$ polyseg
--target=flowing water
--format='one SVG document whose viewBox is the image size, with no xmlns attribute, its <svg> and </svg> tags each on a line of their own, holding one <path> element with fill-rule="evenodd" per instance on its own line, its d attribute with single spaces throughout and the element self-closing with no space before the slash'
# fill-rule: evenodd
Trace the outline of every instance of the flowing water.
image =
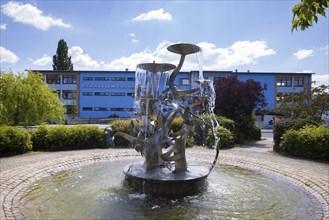
<svg viewBox="0 0 329 220">
<path fill-rule="evenodd" d="M 123 184 L 124 175 L 121 169 L 132 160 L 120 160 L 122 161 L 101 162 L 74 170 L 62 172 L 34 183 L 22 198 L 20 206 L 24 210 L 26 219 L 146 219 L 191 219 L 311 219 L 320 209 L 315 198 L 303 190 L 282 179 L 275 176 L 269 176 L 247 170 L 229 166 L 217 166 L 208 177 L 205 189 L 196 195 L 177 198 L 156 197 L 143 194 L 134 193 Z"/>
</svg>

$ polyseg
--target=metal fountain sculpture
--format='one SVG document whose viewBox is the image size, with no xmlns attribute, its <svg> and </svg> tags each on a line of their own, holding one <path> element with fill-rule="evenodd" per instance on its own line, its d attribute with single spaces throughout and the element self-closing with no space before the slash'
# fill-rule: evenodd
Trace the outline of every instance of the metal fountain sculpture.
<svg viewBox="0 0 329 220">
<path fill-rule="evenodd" d="M 188 167 L 185 151 L 188 139 L 193 127 L 197 121 L 206 123 L 199 114 L 199 109 L 214 101 L 213 92 L 212 95 L 206 93 L 213 89 L 212 81 L 203 79 L 203 76 L 195 81 L 197 87 L 186 90 L 179 90 L 179 87 L 174 83 L 175 79 L 183 65 L 186 56 L 190 54 L 201 52 L 201 48 L 192 44 L 177 44 L 167 47 L 169 51 L 180 55 L 180 60 L 177 67 L 171 64 L 165 63 L 144 63 L 137 65 L 135 87 L 135 110 L 138 118 L 132 122 L 135 129 L 138 133 L 136 137 L 120 132 L 114 133 L 114 138 L 120 136 L 130 141 L 132 146 L 144 157 L 144 161 L 140 162 L 134 162 L 128 165 L 124 169 L 125 179 L 127 183 L 135 189 L 143 193 L 170 195 L 187 194 L 193 193 L 197 191 L 204 185 L 205 179 L 215 165 L 218 155 L 218 149 L 212 166 L 209 168 L 203 165 L 195 164 L 191 167 Z M 183 120 L 183 127 L 178 131 L 173 133 L 170 129 L 173 120 L 180 115 Z M 215 133 L 215 147 L 219 139 Z M 217 120 L 211 127 L 217 126 Z M 159 88 L 164 85 L 163 92 Z"/>
</svg>

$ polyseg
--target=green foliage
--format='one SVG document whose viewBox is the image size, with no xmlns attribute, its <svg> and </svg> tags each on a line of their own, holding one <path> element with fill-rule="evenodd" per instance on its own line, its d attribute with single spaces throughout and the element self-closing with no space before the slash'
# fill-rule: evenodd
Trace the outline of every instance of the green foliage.
<svg viewBox="0 0 329 220">
<path fill-rule="evenodd" d="M 220 126 L 215 129 L 216 134 L 220 139 L 220 141 L 218 143 L 220 149 L 225 149 L 233 147 L 235 143 L 234 138 L 234 137 L 231 131 L 221 126 Z M 207 142 L 207 146 L 213 146 L 214 144 L 215 139 L 214 136 L 214 132 L 211 130 L 208 131 Z"/>
<path fill-rule="evenodd" d="M 238 80 L 236 76 L 230 76 L 221 78 L 216 81 L 216 94 L 215 113 L 226 117 L 231 119 L 235 122 L 236 136 L 238 142 L 241 142 L 246 139 L 254 139 L 259 140 L 261 135 L 260 129 L 255 126 L 255 117 L 253 113 L 254 110 L 264 108 L 266 105 L 266 100 L 264 94 L 264 90 L 266 90 L 266 85 L 262 86 L 260 82 L 257 82 L 252 80 L 248 80 L 245 82 Z"/>
<path fill-rule="evenodd" d="M 1 90 L 0 95 L 0 124 L 11 125 L 30 125 L 41 124 L 47 120 L 56 121 L 57 123 L 61 123 L 64 117 L 64 109 L 57 94 L 51 89 L 48 86 L 43 80 L 42 75 L 28 71 L 28 75 L 20 74 L 16 75 L 12 73 L 0 73 L 0 86 Z"/>
<path fill-rule="evenodd" d="M 302 128 L 298 130 L 289 130 L 283 135 L 283 139 L 279 146 L 280 152 L 283 152 L 288 155 L 295 156 L 312 159 L 319 159 L 329 161 L 329 128 L 323 127 L 318 127 L 311 125 Z"/>
<path fill-rule="evenodd" d="M 50 127 L 44 126 L 40 126 L 32 132 L 33 149 L 37 150 L 52 151 L 71 150 L 86 149 L 101 148 L 105 148 L 109 147 L 109 146 L 105 139 L 105 135 L 104 131 L 96 126 L 58 126 Z"/>
<path fill-rule="evenodd" d="M 56 55 L 53 56 L 53 70 L 73 70 L 73 65 L 71 61 L 71 57 L 69 56 L 68 55 L 68 49 L 67 44 L 64 39 L 60 39 L 62 40 L 59 40 L 58 45 L 56 52 Z"/>
<path fill-rule="evenodd" d="M 317 23 L 318 21 L 318 16 L 316 15 L 321 15 L 326 18 L 326 9 L 327 9 L 329 5 L 329 1 L 327 0 L 301 0 L 301 2 L 294 5 L 292 10 L 293 14 L 292 25 L 291 29 L 292 33 L 293 31 L 298 29 L 298 26 L 302 30 L 304 30 L 308 28 L 313 25 L 313 22 Z"/>
<path fill-rule="evenodd" d="M 275 123 L 273 127 L 273 132 L 274 146 L 274 150 L 276 151 L 280 151 L 279 145 L 282 140 L 283 135 L 286 131 L 291 130 L 297 130 L 305 126 L 306 125 L 314 125 L 318 126 L 319 124 L 313 120 L 311 119 L 286 119 L 288 120 L 283 120 Z"/>
<path fill-rule="evenodd" d="M 182 126 L 183 128 L 184 122 L 182 117 L 177 117 L 175 118 L 174 119 L 171 124 L 170 129 L 171 130 L 174 132 L 178 132 L 177 131 L 181 130 Z"/>
<path fill-rule="evenodd" d="M 133 125 L 131 120 L 116 120 L 111 123 L 110 124 L 111 130 L 112 128 L 113 133 L 120 132 L 127 133 L 125 134 L 133 135 L 135 134 Z M 124 138 L 120 136 L 116 136 L 114 140 L 115 145 L 118 146 L 127 146 L 131 143 L 129 141 Z"/>
<path fill-rule="evenodd" d="M 319 122 L 321 121 L 321 117 L 324 112 L 329 110 L 329 86 L 322 85 L 318 87 L 313 87 L 309 93 L 305 91 L 298 94 L 294 94 L 286 97 L 285 98 L 282 103 L 278 109 L 280 113 L 288 117 L 297 118 L 309 118 Z"/>
<path fill-rule="evenodd" d="M 31 139 L 31 135 L 26 131 L 22 129 L 17 127 L 5 126 L 0 126 L 0 157 L 21 154 L 31 151 L 32 147 Z"/>
<path fill-rule="evenodd" d="M 260 140 L 261 138 L 261 129 L 255 124 L 256 118 L 254 113 L 252 113 L 248 115 L 241 115 L 238 117 L 237 118 L 235 122 L 236 128 L 236 132 L 237 142 L 240 143 L 244 141 L 245 140 Z"/>
</svg>

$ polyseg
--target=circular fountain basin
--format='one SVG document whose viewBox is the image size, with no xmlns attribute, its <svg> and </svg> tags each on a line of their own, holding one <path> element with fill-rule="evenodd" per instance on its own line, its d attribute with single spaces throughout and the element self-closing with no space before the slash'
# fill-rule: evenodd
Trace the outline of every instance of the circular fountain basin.
<svg viewBox="0 0 329 220">
<path fill-rule="evenodd" d="M 205 183 L 205 180 L 208 175 L 209 171 L 209 167 L 201 164 L 196 164 L 190 165 L 188 171 L 176 173 L 166 167 L 158 167 L 151 170 L 145 171 L 143 166 L 143 162 L 136 162 L 138 163 L 128 164 L 124 169 L 125 179 L 126 183 L 136 191 L 142 193 L 157 195 L 175 196 L 186 195 L 192 195 L 200 191 L 203 187 Z"/>
<path fill-rule="evenodd" d="M 22 212 L 24 219 L 160 219 L 216 219 L 313 219 L 322 212 L 321 206 L 316 198 L 304 189 L 276 176 L 269 175 L 230 166 L 216 166 L 206 179 L 206 187 L 196 195 L 173 197 L 148 195 L 143 193 L 137 193 L 123 183 L 124 175 L 122 168 L 133 160 L 119 160 L 117 161 L 106 161 L 72 170 L 63 171 L 33 183 L 19 201 L 17 205 Z"/>
</svg>

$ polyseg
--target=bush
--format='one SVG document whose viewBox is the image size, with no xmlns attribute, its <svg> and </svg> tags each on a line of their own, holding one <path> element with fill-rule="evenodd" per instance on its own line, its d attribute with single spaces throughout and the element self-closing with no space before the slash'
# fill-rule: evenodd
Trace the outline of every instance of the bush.
<svg viewBox="0 0 329 220">
<path fill-rule="evenodd" d="M 33 146 L 34 150 L 57 151 L 66 150 L 91 149 L 96 148 L 106 148 L 110 146 L 106 141 L 104 131 L 96 126 L 71 126 L 73 127 L 64 126 L 48 127 L 44 125 L 39 127 L 34 131 L 32 132 L 32 136 Z"/>
<path fill-rule="evenodd" d="M 313 120 L 309 119 L 286 119 L 288 120 L 284 120 L 277 122 L 275 122 L 273 128 L 274 150 L 278 152 L 279 150 L 280 152 L 279 146 L 282 139 L 284 133 L 289 130 L 297 130 L 307 125 L 314 125 L 318 126 L 319 124 Z"/>
<path fill-rule="evenodd" d="M 117 132 L 121 132 L 134 136 L 135 134 L 134 128 L 131 120 L 116 120 L 111 123 L 110 124 L 113 134 Z M 114 140 L 115 145 L 118 146 L 127 146 L 131 143 L 129 141 L 124 138 L 120 136 L 116 136 Z"/>
<path fill-rule="evenodd" d="M 218 135 L 220 139 L 218 143 L 218 147 L 221 149 L 225 149 L 233 147 L 235 143 L 234 138 L 234 137 L 231 131 L 223 127 L 220 126 L 215 129 L 216 134 Z M 212 130 L 209 130 L 208 136 L 207 139 L 208 146 L 213 146 L 215 141 L 214 134 Z"/>
<path fill-rule="evenodd" d="M 40 150 L 44 150 L 45 147 L 47 143 L 47 139 L 48 129 L 47 125 L 41 125 L 31 132 L 31 138 L 33 145 L 33 150 L 37 151 Z"/>
<path fill-rule="evenodd" d="M 182 117 L 178 117 L 174 118 L 174 119 L 171 124 L 170 129 L 171 130 L 174 132 L 176 132 L 180 130 L 181 130 L 181 129 L 184 124 L 184 122 Z"/>
<path fill-rule="evenodd" d="M 32 150 L 31 136 L 28 132 L 21 129 L 17 127 L 5 126 L 0 126 L 0 157 L 16 155 L 25 153 Z"/>
<path fill-rule="evenodd" d="M 298 130 L 289 130 L 283 135 L 283 139 L 279 146 L 280 151 L 288 155 L 295 156 L 312 159 L 319 159 L 329 161 L 329 128 L 323 127 L 316 127 L 312 125 L 308 125 Z"/>
<path fill-rule="evenodd" d="M 261 138 L 261 129 L 255 124 L 256 118 L 254 114 L 249 114 L 251 115 L 243 115 L 239 117 L 235 123 L 236 127 L 236 134 L 237 142 L 240 143 L 244 141 L 245 140 L 260 140 Z"/>
</svg>

